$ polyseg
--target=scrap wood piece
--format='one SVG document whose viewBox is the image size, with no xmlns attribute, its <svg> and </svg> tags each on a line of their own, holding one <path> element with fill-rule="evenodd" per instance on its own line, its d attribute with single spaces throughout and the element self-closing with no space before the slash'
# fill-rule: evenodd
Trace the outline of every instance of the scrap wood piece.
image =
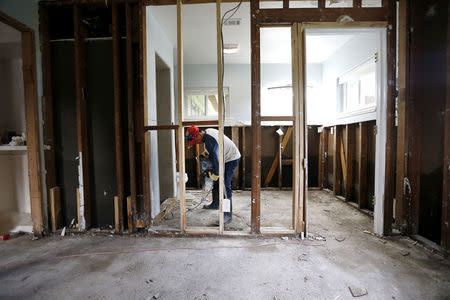
<svg viewBox="0 0 450 300">
<path fill-rule="evenodd" d="M 268 175 L 264 183 L 264 186 L 267 186 L 270 182 L 278 166 L 279 160 L 279 151 L 278 151 L 275 157 L 271 167 L 269 171 Z M 283 153 L 285 149 L 291 135 L 293 129 L 292 125 L 291 127 L 289 127 L 283 139 L 282 144 L 281 154 Z"/>
<path fill-rule="evenodd" d="M 347 171 L 346 164 L 345 151 L 342 138 L 341 137 L 340 145 L 340 149 L 341 149 L 340 153 L 341 161 L 341 167 L 343 175 L 344 185 L 344 187 L 347 181 L 347 176 L 346 169 Z"/>
<path fill-rule="evenodd" d="M 161 205 L 160 213 L 154 218 L 152 222 L 152 226 L 156 226 L 168 213 L 170 213 L 175 206 L 177 201 L 177 198 L 169 198 L 165 200 Z"/>
</svg>

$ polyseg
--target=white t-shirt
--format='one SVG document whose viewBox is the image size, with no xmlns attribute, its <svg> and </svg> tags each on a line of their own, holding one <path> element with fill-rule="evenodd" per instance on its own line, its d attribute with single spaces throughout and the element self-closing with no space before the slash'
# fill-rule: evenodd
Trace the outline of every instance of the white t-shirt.
<svg viewBox="0 0 450 300">
<path fill-rule="evenodd" d="M 238 149 L 234 143 L 225 135 L 223 135 L 224 139 L 224 162 L 226 163 L 240 158 L 242 156 L 241 155 Z M 206 129 L 205 132 L 210 136 L 214 138 L 217 142 L 218 144 L 218 137 L 219 133 L 218 130 L 214 129 Z"/>
</svg>

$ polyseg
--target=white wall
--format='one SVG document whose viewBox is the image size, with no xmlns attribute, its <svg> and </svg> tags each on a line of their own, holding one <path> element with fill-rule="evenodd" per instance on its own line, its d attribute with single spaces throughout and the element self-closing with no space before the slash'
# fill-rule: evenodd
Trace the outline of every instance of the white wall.
<svg viewBox="0 0 450 300">
<path fill-rule="evenodd" d="M 337 101 L 336 96 L 337 82 L 337 78 L 341 76 L 371 58 L 373 58 L 378 49 L 379 40 L 375 33 L 366 33 L 356 35 L 340 48 L 322 64 L 323 84 L 321 89 L 323 92 L 320 98 L 322 99 L 319 105 L 320 111 L 309 111 L 310 116 L 318 116 L 322 124 L 334 124 L 345 123 L 345 120 L 337 120 Z M 368 118 L 373 120 L 376 118 L 376 114 L 373 114 Z"/>
<path fill-rule="evenodd" d="M 148 94 L 147 98 L 148 108 L 148 125 L 157 125 L 156 75 L 155 52 L 160 57 L 171 70 L 171 86 L 173 86 L 173 46 L 152 14 L 152 7 L 148 5 L 146 13 L 147 17 L 146 21 L 147 27 L 146 33 L 147 43 L 147 81 L 148 85 L 147 90 Z M 159 172 L 157 131 L 150 131 L 150 151 L 149 155 L 150 173 L 150 185 L 152 209 L 152 217 L 156 216 L 159 212 L 160 206 Z M 174 114 L 175 110 L 172 110 L 170 118 L 174 121 Z M 172 90 L 171 101 L 174 108 L 174 99 Z M 173 147 L 173 160 L 175 160 L 175 150 Z M 174 185 L 174 194 L 177 193 L 176 185 Z M 173 175 L 175 179 L 175 169 Z"/>
</svg>

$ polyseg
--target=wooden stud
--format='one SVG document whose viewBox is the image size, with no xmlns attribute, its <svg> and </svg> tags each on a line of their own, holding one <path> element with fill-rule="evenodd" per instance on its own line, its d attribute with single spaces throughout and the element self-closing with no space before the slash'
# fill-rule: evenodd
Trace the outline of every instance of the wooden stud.
<svg viewBox="0 0 450 300">
<path fill-rule="evenodd" d="M 294 117 L 292 116 L 261 116 L 261 121 L 264 122 L 268 121 L 270 122 L 287 121 L 294 121 Z"/>
<path fill-rule="evenodd" d="M 114 201 L 115 223 L 115 232 L 117 233 L 121 231 L 122 231 L 122 227 L 120 223 L 120 201 L 118 196 L 116 196 L 114 197 Z"/>
<path fill-rule="evenodd" d="M 270 169 L 269 170 L 268 174 L 264 183 L 264 186 L 268 186 L 268 185 L 272 179 L 273 175 L 274 175 L 278 165 L 280 161 L 280 157 L 284 151 L 290 138 L 291 134 L 293 130 L 293 127 L 289 127 L 286 132 L 286 133 L 283 138 L 281 146 L 281 154 L 279 150 L 277 154 L 276 154 Z"/>
<path fill-rule="evenodd" d="M 144 131 L 157 130 L 174 130 L 178 129 L 178 125 L 156 125 L 154 126 L 144 126 Z"/>
<path fill-rule="evenodd" d="M 367 193 L 367 138 L 369 133 L 367 129 L 367 123 L 363 122 L 359 123 L 358 139 L 358 183 L 359 187 L 358 192 L 358 206 L 360 209 L 367 208 L 368 204 Z"/>
<path fill-rule="evenodd" d="M 60 192 L 60 188 L 58 187 L 54 187 L 50 189 L 49 198 L 50 206 L 51 228 L 51 229 L 53 233 L 61 226 L 61 205 Z"/>
<path fill-rule="evenodd" d="M 222 234 L 224 230 L 224 214 L 222 205 L 225 190 L 224 181 L 224 139 L 223 100 L 223 90 L 222 71 L 222 38 L 221 15 L 221 0 L 216 0 L 216 18 L 217 40 L 217 59 L 218 101 L 218 126 L 219 132 L 218 136 L 219 158 L 219 226 L 219 233 Z"/>
<path fill-rule="evenodd" d="M 183 71 L 184 67 L 183 52 L 183 39 L 182 24 L 183 20 L 182 9 L 182 0 L 177 0 L 177 41 L 178 79 L 178 86 L 177 90 L 178 96 L 178 120 L 179 124 L 178 131 L 178 157 L 179 179 L 179 188 L 180 210 L 180 229 L 183 234 L 186 230 L 186 210 L 185 187 L 184 177 L 185 171 L 185 152 L 183 120 L 183 110 L 184 88 L 184 80 Z"/>
<path fill-rule="evenodd" d="M 56 165 L 55 156 L 54 129 L 53 104 L 52 82 L 51 67 L 51 58 L 50 39 L 48 18 L 48 8 L 40 7 L 39 10 L 39 26 L 42 67 L 43 94 L 42 101 L 43 129 L 45 166 L 47 193 L 50 195 L 50 189 L 56 186 Z"/>
<path fill-rule="evenodd" d="M 201 180 L 200 175 L 200 145 L 198 144 L 195 145 L 196 155 L 196 172 L 197 188 L 199 188 L 201 187 L 200 180 Z"/>
<path fill-rule="evenodd" d="M 304 22 L 302 23 L 305 29 L 306 28 L 350 28 L 371 27 L 380 28 L 387 27 L 388 23 L 385 21 L 363 21 L 359 22 L 353 21 L 350 21 L 346 22 Z"/>
<path fill-rule="evenodd" d="M 347 145 L 346 150 L 347 148 L 346 157 L 346 171 L 345 192 L 345 196 L 347 201 L 353 201 L 353 191 L 352 193 L 354 183 L 353 180 L 353 169 L 354 151 L 354 147 L 355 143 L 354 139 L 355 131 L 354 133 L 355 127 L 351 124 L 346 125 L 346 134 L 347 136 L 346 141 Z"/>
<path fill-rule="evenodd" d="M 82 20 L 82 8 L 78 5 L 74 5 L 73 9 L 74 27 L 74 54 L 75 74 L 76 96 L 77 118 L 77 132 L 78 140 L 79 162 L 79 203 L 80 207 L 79 211 L 80 215 L 79 230 L 85 230 L 89 229 L 91 220 L 90 217 L 90 175 L 89 156 L 88 141 L 89 143 L 87 128 L 87 105 L 85 95 L 86 84 L 85 81 L 85 52 L 84 37 L 85 35 Z"/>
<path fill-rule="evenodd" d="M 134 223 L 135 216 L 133 208 L 132 198 L 133 197 L 129 196 L 127 198 L 127 214 L 128 228 L 129 232 L 133 232 L 135 229 L 135 221 Z"/>
<path fill-rule="evenodd" d="M 127 104 L 128 126 L 128 138 L 130 185 L 130 192 L 129 201 L 127 198 L 128 216 L 128 229 L 131 233 L 135 231 L 135 223 L 136 203 L 137 191 L 135 149 L 135 132 L 134 128 L 135 124 L 134 117 L 134 98 L 133 85 L 134 79 L 133 74 L 133 52 L 132 29 L 132 8 L 130 3 L 126 3 L 125 7 L 126 23 L 126 57 L 127 79 Z"/>
<path fill-rule="evenodd" d="M 324 9 L 325 7 L 325 0 L 318 0 L 318 8 L 320 9 Z"/>
<path fill-rule="evenodd" d="M 344 187 L 346 186 L 347 178 L 347 169 L 346 156 L 344 146 L 344 142 L 341 136 L 340 143 L 340 152 L 341 165 L 342 175 L 344 186 Z"/>
<path fill-rule="evenodd" d="M 233 126 L 232 129 L 232 140 L 234 144 L 238 147 L 239 145 L 239 127 Z M 232 185 L 233 189 L 238 189 L 239 185 L 239 165 L 238 165 L 233 176 Z"/>
<path fill-rule="evenodd" d="M 242 189 L 245 190 L 246 186 L 246 179 L 245 181 L 246 173 L 246 132 L 246 126 L 242 127 L 242 159 Z"/>
<path fill-rule="evenodd" d="M 139 20 L 138 24 L 139 36 L 139 64 L 138 66 L 140 82 L 139 95 L 139 107 L 141 107 L 140 119 L 137 128 L 138 135 L 143 135 L 143 140 L 141 143 L 141 162 L 142 166 L 141 173 L 143 202 L 144 216 L 144 220 L 145 226 L 149 226 L 151 222 L 151 210 L 150 171 L 149 169 L 150 165 L 149 161 L 150 145 L 150 137 L 149 133 L 144 131 L 144 126 L 147 125 L 148 119 L 147 77 L 147 54 L 146 31 L 146 7 L 139 3 L 138 6 L 138 16 Z"/>
<path fill-rule="evenodd" d="M 341 181 L 342 177 L 341 168 L 341 162 L 339 152 L 340 154 L 340 127 L 336 125 L 335 127 L 334 125 L 334 134 L 333 141 L 334 145 L 333 166 L 333 191 L 334 195 L 338 195 L 341 194 Z"/>
<path fill-rule="evenodd" d="M 82 218 L 80 210 L 81 206 L 80 199 L 80 192 L 79 188 L 76 189 L 77 207 L 77 219 L 78 231 L 82 231 Z"/>
<path fill-rule="evenodd" d="M 353 7 L 356 8 L 361 8 L 362 6 L 362 0 L 353 0 Z"/>
<path fill-rule="evenodd" d="M 278 169 L 278 186 L 281 190 L 282 186 L 282 167 L 283 163 L 282 158 L 283 147 L 282 144 L 283 140 L 283 136 L 282 135 L 278 135 L 278 147 L 279 145 L 278 154 L 278 162 L 279 160 Z M 279 129 L 282 130 L 282 129 L 281 125 Z"/>
<path fill-rule="evenodd" d="M 119 31 L 118 8 L 117 2 L 112 2 L 112 28 L 113 50 L 113 74 L 114 96 L 114 109 L 115 131 L 115 148 L 117 191 L 117 206 L 116 218 L 118 218 L 116 225 L 116 232 L 119 232 L 123 230 L 123 224 L 124 220 L 123 211 L 124 211 L 123 206 L 125 198 L 124 176 L 123 157 L 123 151 L 122 120 L 121 94 L 120 65 L 120 36 Z"/>
<path fill-rule="evenodd" d="M 447 49 L 446 84 L 446 93 L 445 118 L 445 126 L 444 133 L 445 137 L 444 144 L 443 179 L 443 187 L 442 210 L 442 220 L 441 239 L 441 243 L 442 247 L 446 250 L 450 250 L 450 20 L 448 17 L 447 32 Z M 448 15 L 450 15 L 450 6 L 448 6 Z"/>
<path fill-rule="evenodd" d="M 322 132 L 319 133 L 319 146 L 318 173 L 318 186 L 319 188 L 323 188 L 323 184 L 324 174 L 323 176 L 324 168 L 324 143 L 325 131 L 323 127 Z"/>
<path fill-rule="evenodd" d="M 260 28 L 257 23 L 254 15 L 251 13 L 251 97 L 251 121 L 252 143 L 252 158 L 251 209 L 251 232 L 255 234 L 260 233 L 260 204 L 261 182 L 261 121 L 260 98 Z M 251 12 L 259 11 L 259 0 L 251 0 Z"/>
<path fill-rule="evenodd" d="M 389 25 L 387 29 L 387 84 L 386 123 L 386 143 L 385 150 L 386 154 L 385 171 L 383 217 L 383 235 L 390 235 L 392 231 L 393 211 L 393 200 L 395 196 L 395 158 L 396 150 L 395 127 L 395 108 L 396 72 L 396 1 L 388 1 L 386 7 L 388 14 L 388 19 Z"/>
</svg>

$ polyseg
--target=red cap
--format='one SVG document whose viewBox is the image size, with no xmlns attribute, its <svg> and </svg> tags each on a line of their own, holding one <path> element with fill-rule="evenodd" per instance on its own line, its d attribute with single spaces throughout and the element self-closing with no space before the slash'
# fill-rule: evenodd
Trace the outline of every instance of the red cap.
<svg viewBox="0 0 450 300">
<path fill-rule="evenodd" d="M 186 135 L 188 138 L 188 142 L 189 140 L 188 146 L 191 147 L 195 145 L 196 144 L 196 140 L 195 139 L 199 132 L 199 128 L 193 125 L 187 129 Z"/>
</svg>

